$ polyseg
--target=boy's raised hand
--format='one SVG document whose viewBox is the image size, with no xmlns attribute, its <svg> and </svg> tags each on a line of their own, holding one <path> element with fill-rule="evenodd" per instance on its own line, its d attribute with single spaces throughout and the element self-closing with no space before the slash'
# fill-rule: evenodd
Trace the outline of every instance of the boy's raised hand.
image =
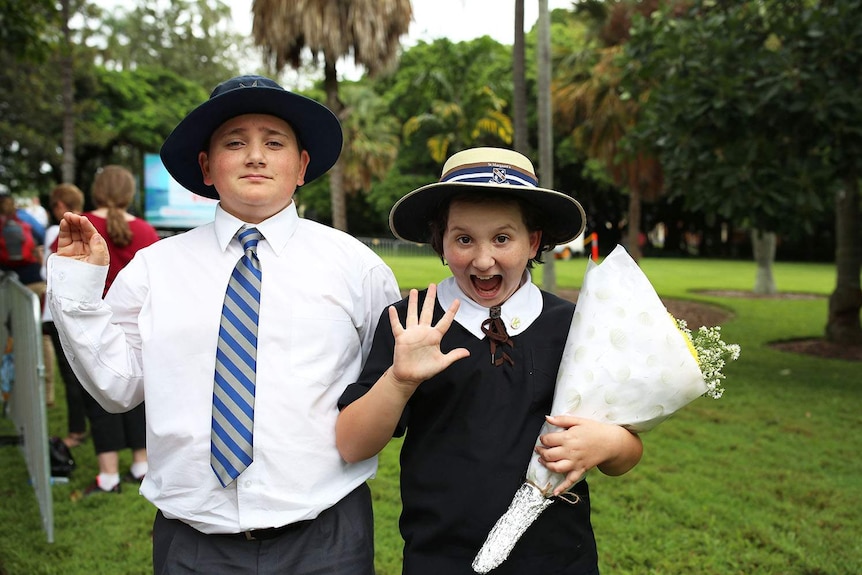
<svg viewBox="0 0 862 575">
<path fill-rule="evenodd" d="M 110 258 L 106 242 L 93 225 L 86 217 L 67 211 L 60 222 L 60 230 L 58 238 L 57 256 L 68 257 L 96 265 L 108 266 Z"/>
<path fill-rule="evenodd" d="M 432 325 L 434 306 L 436 299 L 436 284 L 430 284 L 420 313 L 418 309 L 418 291 L 414 289 L 410 291 L 408 298 L 408 309 L 405 323 L 403 327 L 393 306 L 389 308 L 390 323 L 395 340 L 394 356 L 391 374 L 398 383 L 414 388 L 427 379 L 439 373 L 458 360 L 470 356 L 469 350 L 462 348 L 456 348 L 443 355 L 440 346 L 441 340 L 451 325 L 460 304 L 458 300 L 454 301 L 450 307 L 436 325 Z"/>
</svg>

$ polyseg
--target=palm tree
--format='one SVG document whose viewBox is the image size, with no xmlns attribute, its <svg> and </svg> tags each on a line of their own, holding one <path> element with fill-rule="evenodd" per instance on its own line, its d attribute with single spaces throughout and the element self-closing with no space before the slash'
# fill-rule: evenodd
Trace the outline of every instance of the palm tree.
<svg viewBox="0 0 862 575">
<path fill-rule="evenodd" d="M 598 17 L 603 20 L 598 34 L 605 47 L 598 49 L 595 61 L 586 67 L 579 63 L 561 68 L 568 70 L 568 76 L 557 75 L 553 96 L 558 117 L 571 131 L 576 147 L 586 151 L 587 155 L 602 162 L 617 185 L 626 188 L 629 193 L 627 248 L 634 260 L 640 260 L 640 243 L 641 199 L 654 200 L 661 193 L 663 182 L 661 168 L 656 158 L 642 151 L 624 150 L 621 145 L 623 138 L 636 123 L 640 107 L 639 102 L 625 97 L 620 90 L 621 71 L 614 62 L 628 36 L 632 11 L 649 11 L 655 8 L 655 0 L 650 2 L 614 5 L 609 15 L 599 10 Z M 596 5 L 589 8 L 596 15 Z"/>
<path fill-rule="evenodd" d="M 343 87 L 342 91 L 345 105 L 343 128 L 348 145 L 344 151 L 342 158 L 345 191 L 349 194 L 362 190 L 368 192 L 374 179 L 382 179 L 394 164 L 398 154 L 400 125 L 397 119 L 390 113 L 385 101 L 368 84 L 352 83 Z"/>
<path fill-rule="evenodd" d="M 410 0 L 252 0 L 254 43 L 263 49 L 266 59 L 278 73 L 288 65 L 294 68 L 300 68 L 303 49 L 309 49 L 315 59 L 322 57 L 324 64 L 324 85 L 327 105 L 339 118 L 343 118 L 344 106 L 339 97 L 339 85 L 336 63 L 339 58 L 350 56 L 372 76 L 389 70 L 396 61 L 401 37 L 407 32 L 413 14 Z M 347 231 L 346 202 L 344 184 L 344 167 L 339 160 L 330 172 L 330 186 L 333 227 Z"/>
<path fill-rule="evenodd" d="M 457 86 L 450 86 L 451 99 L 446 97 L 434 100 L 429 111 L 410 118 L 404 123 L 403 132 L 406 140 L 421 131 L 431 134 L 425 141 L 431 158 L 442 165 L 447 157 L 456 151 L 477 145 L 488 145 L 500 143 L 508 144 L 512 142 L 513 131 L 511 118 L 505 113 L 506 100 L 496 94 L 490 86 L 476 86 L 475 91 L 458 94 Z"/>
<path fill-rule="evenodd" d="M 511 50 L 489 37 L 485 36 L 469 41 L 455 43 L 445 38 L 437 39 L 429 44 L 421 43 L 407 53 L 397 74 L 396 96 L 391 93 L 386 96 L 397 98 L 408 119 L 404 122 L 403 133 L 404 139 L 424 142 L 430 158 L 441 167 L 448 156 L 467 147 L 510 145 L 513 137 L 512 121 L 507 112 L 511 91 Z"/>
</svg>

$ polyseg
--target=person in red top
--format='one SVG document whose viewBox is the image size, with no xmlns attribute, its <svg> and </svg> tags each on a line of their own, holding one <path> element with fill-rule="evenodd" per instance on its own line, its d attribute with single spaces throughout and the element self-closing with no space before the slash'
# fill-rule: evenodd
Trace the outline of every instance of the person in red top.
<svg viewBox="0 0 862 575">
<path fill-rule="evenodd" d="M 159 240 L 156 230 L 144 220 L 134 216 L 127 211 L 135 195 L 135 181 L 131 172 L 122 166 L 110 165 L 99 170 L 92 188 L 92 201 L 97 209 L 84 213 L 107 243 L 110 255 L 110 261 L 105 288 L 106 293 L 119 272 L 134 256 L 137 251 Z"/>
<path fill-rule="evenodd" d="M 106 241 L 110 256 L 110 261 L 104 293 L 106 294 L 120 270 L 131 261 L 137 251 L 156 242 L 159 238 L 155 229 L 147 222 L 130 214 L 127 210 L 134 198 L 136 187 L 132 173 L 120 165 L 107 165 L 98 172 L 92 188 L 92 200 L 97 209 L 84 214 Z M 125 413 L 110 413 L 88 394 L 85 398 L 92 437 L 99 464 L 99 475 L 85 490 L 84 495 L 120 491 L 119 450 L 126 448 L 131 449 L 133 458 L 130 470 L 121 479 L 139 484 L 148 468 L 145 437 L 146 433 L 144 403 Z"/>
</svg>

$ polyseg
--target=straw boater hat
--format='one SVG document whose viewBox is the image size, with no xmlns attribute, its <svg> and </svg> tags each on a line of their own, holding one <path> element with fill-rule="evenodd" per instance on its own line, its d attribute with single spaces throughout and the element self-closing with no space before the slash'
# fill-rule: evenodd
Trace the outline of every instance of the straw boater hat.
<svg viewBox="0 0 862 575">
<path fill-rule="evenodd" d="M 543 242 L 553 245 L 568 242 L 577 237 L 585 228 L 585 213 L 580 203 L 568 195 L 552 190 L 538 187 L 534 168 L 529 159 L 517 152 L 508 149 L 484 147 L 464 150 L 451 156 L 444 166 L 439 182 L 423 186 L 402 197 L 391 209 L 389 219 L 390 229 L 397 238 L 418 243 L 428 243 L 430 239 L 429 221 L 440 207 L 457 195 L 483 190 L 522 199 L 540 209 L 543 214 Z"/>
<path fill-rule="evenodd" d="M 341 152 L 343 137 L 339 121 L 329 109 L 316 101 L 288 91 L 272 80 L 261 76 L 239 76 L 219 84 L 213 91 L 208 100 L 193 110 L 182 120 L 168 137 L 161 148 L 160 156 L 167 170 L 176 181 L 189 190 L 201 196 L 218 199 L 218 191 L 204 183 L 198 159 L 199 152 L 207 150 L 212 133 L 227 120 L 243 114 L 265 114 L 278 117 L 290 124 L 297 136 L 301 147 L 309 153 L 310 161 L 305 174 L 305 183 L 312 181 L 326 172 L 336 161 Z"/>
</svg>

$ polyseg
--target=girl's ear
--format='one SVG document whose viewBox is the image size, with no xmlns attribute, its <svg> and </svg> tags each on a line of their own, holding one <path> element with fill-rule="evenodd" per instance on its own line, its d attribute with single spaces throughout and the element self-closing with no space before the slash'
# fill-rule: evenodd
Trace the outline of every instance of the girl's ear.
<svg viewBox="0 0 862 575">
<path fill-rule="evenodd" d="M 530 233 L 530 260 L 536 257 L 539 249 L 542 237 L 542 231 L 535 231 Z"/>
</svg>

